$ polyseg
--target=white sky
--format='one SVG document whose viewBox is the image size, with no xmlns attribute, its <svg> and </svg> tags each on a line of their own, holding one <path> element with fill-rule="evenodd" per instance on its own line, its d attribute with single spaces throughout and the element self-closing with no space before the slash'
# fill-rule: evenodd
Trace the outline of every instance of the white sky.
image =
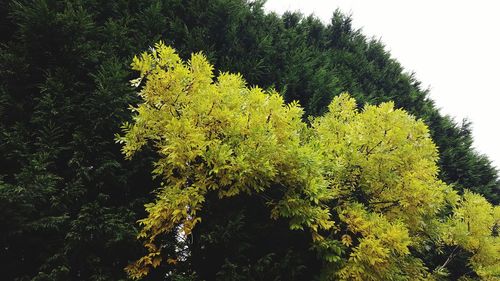
<svg viewBox="0 0 500 281">
<path fill-rule="evenodd" d="M 490 0 L 463 1 L 459 0 L 376 0 L 268 0 L 265 6 L 266 11 L 274 11 L 280 14 L 288 10 L 301 12 L 306 15 L 314 14 L 325 23 L 329 23 L 335 8 L 352 15 L 354 29 L 361 28 L 366 36 L 380 38 L 393 57 L 397 59 L 408 72 L 415 72 L 424 89 L 429 88 L 431 97 L 444 114 L 450 115 L 460 122 L 464 117 L 472 122 L 476 150 L 487 155 L 494 163 L 496 167 L 500 168 L 500 46 L 500 1 Z"/>
</svg>

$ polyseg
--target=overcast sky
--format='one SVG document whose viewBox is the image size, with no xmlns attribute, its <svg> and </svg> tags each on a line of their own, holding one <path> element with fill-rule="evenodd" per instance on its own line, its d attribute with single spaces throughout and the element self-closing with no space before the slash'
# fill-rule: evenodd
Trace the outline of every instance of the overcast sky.
<svg viewBox="0 0 500 281">
<path fill-rule="evenodd" d="M 281 14 L 286 10 L 299 11 L 306 15 L 313 13 L 325 23 L 329 22 L 336 7 L 352 16 L 354 28 L 361 28 L 366 36 L 380 38 L 393 57 L 397 59 L 408 72 L 415 72 L 417 79 L 421 81 L 424 88 L 429 88 L 431 97 L 443 113 L 454 117 L 459 123 L 464 117 L 472 122 L 476 150 L 487 155 L 494 163 L 500 169 L 500 10 L 500 1 L 490 0 L 463 1 L 457 0 L 421 0 L 417 1 L 399 0 L 268 0 L 265 6 L 266 10 Z"/>
</svg>

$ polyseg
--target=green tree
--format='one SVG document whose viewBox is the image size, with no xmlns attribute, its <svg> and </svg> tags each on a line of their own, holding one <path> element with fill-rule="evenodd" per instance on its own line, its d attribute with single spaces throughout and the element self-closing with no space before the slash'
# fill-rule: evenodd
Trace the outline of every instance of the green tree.
<svg viewBox="0 0 500 281">
<path fill-rule="evenodd" d="M 139 188 L 142 184 L 151 182 L 149 174 L 141 171 L 150 167 L 139 162 L 126 162 L 122 160 L 119 149 L 113 141 L 113 133 L 118 131 L 120 122 L 129 115 L 125 106 L 137 100 L 124 82 L 128 80 L 127 57 L 121 55 L 113 38 L 114 31 L 111 20 L 105 26 L 99 13 L 106 13 L 107 6 L 94 9 L 103 3 L 95 2 L 62 1 L 13 1 L 9 3 L 2 2 L 2 21 L 7 21 L 8 32 L 2 32 L 0 63 L 0 102 L 2 107 L 0 121 L 0 148 L 1 160 L 0 207 L 2 211 L 0 241 L 0 273 L 5 280 L 124 280 L 126 276 L 122 269 L 131 257 L 141 252 L 140 245 L 135 241 L 136 231 L 134 223 L 140 216 L 148 190 Z"/>
</svg>

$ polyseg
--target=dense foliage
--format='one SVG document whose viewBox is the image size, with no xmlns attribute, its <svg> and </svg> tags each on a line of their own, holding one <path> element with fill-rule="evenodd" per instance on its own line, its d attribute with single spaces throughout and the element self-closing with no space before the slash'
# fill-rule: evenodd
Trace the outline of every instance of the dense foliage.
<svg viewBox="0 0 500 281">
<path fill-rule="evenodd" d="M 336 11 L 328 26 L 313 18 L 291 13 L 280 16 L 264 13 L 261 1 L 225 0 L 142 0 L 136 1 L 68 0 L 0 1 L 0 185 L 0 274 L 4 280 L 118 280 L 128 278 L 122 268 L 144 253 L 135 237 L 138 233 L 136 220 L 145 217 L 143 203 L 153 201 L 151 191 L 160 184 L 150 178 L 151 162 L 159 159 L 152 151 L 145 150 L 131 161 L 124 161 L 119 145 L 114 143 L 114 134 L 120 132 L 120 122 L 131 118 L 127 106 L 140 102 L 128 82 L 135 75 L 128 69 L 132 56 L 160 39 L 175 47 L 184 59 L 194 52 L 203 51 L 218 71 L 240 72 L 250 84 L 267 88 L 273 86 L 288 102 L 298 100 L 308 116 L 324 113 L 334 96 L 348 90 L 361 106 L 367 102 L 374 104 L 393 100 L 396 108 L 403 108 L 426 123 L 439 150 L 439 178 L 461 192 L 465 187 L 484 196 L 493 204 L 499 203 L 499 185 L 497 173 L 486 158 L 473 151 L 470 124 L 457 125 L 449 118 L 441 115 L 412 76 L 404 73 L 400 65 L 390 57 L 380 42 L 366 38 L 351 26 L 349 18 Z M 190 261 L 182 264 L 165 263 L 147 278 L 158 279 L 166 272 L 178 280 L 195 274 L 206 280 L 261 280 L 270 275 L 282 280 L 293 280 L 319 271 L 316 252 L 309 249 L 309 236 L 296 232 L 290 233 L 287 220 L 271 221 L 264 201 L 243 195 L 222 201 L 210 192 L 203 206 L 202 222 L 197 225 L 188 241 Z M 451 247 L 440 249 L 446 254 L 436 255 L 430 250 L 424 262 L 437 266 L 446 263 L 452 279 L 467 272 L 469 255 Z M 184 249 L 175 235 L 161 236 L 166 251 Z M 440 257 L 451 255 L 449 263 Z M 467 239 L 455 238 L 467 245 Z M 463 231 L 463 223 L 455 226 Z"/>
<path fill-rule="evenodd" d="M 172 48 L 159 43 L 150 52 L 134 58 L 133 68 L 141 72 L 133 84 L 146 83 L 139 94 L 144 101 L 134 108 L 133 122 L 124 124 L 126 135 L 117 139 L 124 144 L 123 151 L 129 158 L 146 145 L 151 144 L 159 155 L 153 173 L 162 179 L 155 202 L 146 204 L 148 217 L 140 221 L 142 228 L 139 237 L 144 238 L 149 253 L 127 269 L 132 277 L 139 278 L 161 264 L 161 246 L 158 242 L 158 236 L 173 232 L 185 237 L 190 236 L 201 219 L 208 193 L 215 193 L 221 200 L 243 194 L 263 198 L 272 219 L 288 219 L 290 230 L 308 230 L 311 234 L 311 243 L 323 261 L 323 266 L 316 275 L 328 280 L 437 280 L 440 273 L 447 271 L 446 263 L 434 269 L 419 258 L 427 252 L 447 245 L 456 246 L 455 251 L 470 252 L 468 263 L 476 275 L 484 279 L 492 279 L 500 273 L 500 239 L 493 232 L 500 222 L 500 207 L 493 207 L 481 196 L 468 192 L 459 200 L 455 191 L 437 178 L 437 150 L 424 123 L 415 119 L 402 110 L 395 110 L 393 103 L 384 103 L 379 106 L 366 106 L 358 113 L 355 100 L 344 94 L 333 99 L 325 115 L 310 120 L 310 127 L 302 121 L 303 112 L 297 103 L 285 104 L 282 97 L 274 91 L 265 93 L 259 88 L 247 88 L 241 76 L 222 73 L 213 81 L 213 68 L 201 54 L 195 54 L 185 64 Z M 174 251 L 170 260 L 183 261 L 191 257 L 183 252 L 179 255 Z M 301 280 L 311 280 L 315 276 L 300 276 Z M 274 228 L 268 225 L 267 232 Z"/>
</svg>

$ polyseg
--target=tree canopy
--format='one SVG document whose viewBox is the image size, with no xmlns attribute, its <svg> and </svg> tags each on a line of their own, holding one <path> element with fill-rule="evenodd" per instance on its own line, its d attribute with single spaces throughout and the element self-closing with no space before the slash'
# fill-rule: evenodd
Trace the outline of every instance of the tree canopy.
<svg viewBox="0 0 500 281">
<path fill-rule="evenodd" d="M 133 109 L 133 122 L 124 124 L 125 135 L 117 137 L 118 142 L 124 143 L 123 152 L 129 158 L 146 145 L 151 145 L 158 155 L 153 173 L 161 179 L 155 201 L 146 205 L 148 216 L 139 222 L 143 227 L 138 237 L 143 238 L 149 253 L 127 269 L 132 277 L 139 278 L 161 263 L 161 244 L 156 243 L 159 236 L 173 231 L 189 237 L 201 219 L 208 192 L 215 192 L 220 201 L 244 193 L 254 196 L 262 196 L 272 219 L 287 219 L 291 231 L 308 231 L 311 235 L 311 243 L 323 260 L 322 277 L 329 280 L 436 280 L 438 273 L 446 272 L 448 261 L 437 268 L 431 268 L 420 258 L 431 248 L 436 249 L 447 245 L 456 247 L 449 259 L 458 251 L 470 253 L 468 263 L 474 274 L 484 279 L 493 279 L 500 271 L 499 237 L 493 233 L 500 222 L 500 207 L 494 207 L 481 196 L 467 191 L 461 197 L 449 186 L 437 178 L 437 150 L 424 123 L 388 102 L 377 106 L 367 105 L 359 112 L 355 101 L 345 93 L 334 98 L 323 116 L 303 121 L 303 111 L 296 102 L 286 104 L 281 96 L 273 90 L 265 91 L 257 87 L 248 88 L 240 75 L 222 73 L 214 79 L 213 68 L 202 54 L 194 54 L 184 63 L 173 49 L 160 42 L 150 50 L 133 59 L 132 68 L 140 72 L 140 77 L 131 81 L 135 85 L 142 85 L 139 94 L 143 102 Z M 180 257 L 173 251 L 170 261 L 188 258 L 183 253 Z"/>
</svg>

